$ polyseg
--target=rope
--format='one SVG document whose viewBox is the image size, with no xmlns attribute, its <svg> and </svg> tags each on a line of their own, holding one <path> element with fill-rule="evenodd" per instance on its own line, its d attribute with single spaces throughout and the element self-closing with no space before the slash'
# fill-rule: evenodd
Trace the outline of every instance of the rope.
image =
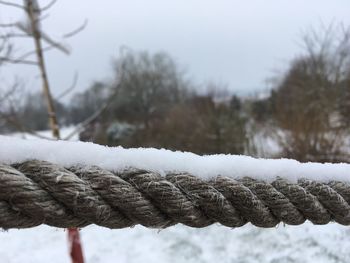
<svg viewBox="0 0 350 263">
<path fill-rule="evenodd" d="M 4 229 L 33 227 L 42 224 L 63 228 L 74 227 L 82 227 L 93 224 L 115 229 L 129 227 L 138 224 L 152 228 L 164 228 L 178 223 L 197 228 L 217 223 L 230 227 L 239 227 L 249 222 L 258 227 L 273 227 L 281 222 L 292 225 L 298 225 L 308 220 L 315 224 L 326 224 L 332 221 L 345 225 L 350 225 L 350 183 L 334 181 L 323 183 L 301 178 L 296 184 L 280 178 L 270 183 L 247 177 L 240 179 L 218 176 L 210 180 L 204 180 L 186 173 L 168 174 L 164 176 L 153 172 L 131 169 L 115 173 L 96 167 L 72 167 L 66 168 L 43 161 L 33 160 L 13 165 L 0 165 L 0 227 Z"/>
</svg>

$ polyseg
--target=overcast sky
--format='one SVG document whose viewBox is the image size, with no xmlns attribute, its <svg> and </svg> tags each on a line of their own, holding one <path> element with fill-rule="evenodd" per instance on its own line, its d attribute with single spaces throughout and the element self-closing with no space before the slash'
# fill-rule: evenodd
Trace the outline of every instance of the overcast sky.
<svg viewBox="0 0 350 263">
<path fill-rule="evenodd" d="M 350 0 L 247 0 L 243 1 L 229 0 L 108 0 L 59 0 L 51 10 L 50 15 L 44 22 L 44 29 L 59 40 L 61 35 L 69 31 L 88 19 L 88 26 L 81 34 L 67 41 L 73 53 L 68 57 L 56 51 L 47 54 L 47 61 L 53 93 L 58 94 L 69 86 L 75 71 L 79 71 L 79 81 L 76 91 L 86 89 L 92 81 L 105 79 L 112 77 L 111 64 L 112 58 L 117 56 L 120 47 L 124 45 L 136 51 L 145 50 L 152 52 L 164 51 L 171 55 L 176 61 L 197 83 L 202 84 L 210 81 L 227 84 L 229 89 L 240 94 L 249 94 L 267 89 L 265 80 L 274 75 L 274 71 L 284 70 L 287 62 L 301 52 L 300 41 L 301 33 L 312 26 L 317 27 L 322 23 L 329 24 L 332 20 L 350 25 Z M 10 83 L 14 74 L 22 78 L 31 90 L 41 90 L 40 85 L 35 76 L 37 69 L 31 66 L 12 66 L 0 70 L 0 80 L 4 83 Z M 12 8 L 0 6 L 0 23 L 14 22 L 24 15 Z M 18 54 L 31 44 L 20 39 L 17 43 Z M 41 5 L 49 1 L 40 1 Z"/>
</svg>

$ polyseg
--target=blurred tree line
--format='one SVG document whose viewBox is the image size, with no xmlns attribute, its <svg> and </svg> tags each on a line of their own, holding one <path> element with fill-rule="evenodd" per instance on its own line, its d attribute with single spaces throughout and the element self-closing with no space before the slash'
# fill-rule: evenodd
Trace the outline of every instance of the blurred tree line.
<svg viewBox="0 0 350 263">
<path fill-rule="evenodd" d="M 108 145 L 121 145 L 125 147 L 162 147 L 174 150 L 189 151 L 202 154 L 226 153 L 255 155 L 254 138 L 263 131 L 278 144 L 281 150 L 277 157 L 286 157 L 304 161 L 336 162 L 343 161 L 349 162 L 350 142 L 350 31 L 340 25 L 332 25 L 328 28 L 323 28 L 320 32 L 312 30 L 303 37 L 304 52 L 292 60 L 287 70 L 278 76 L 269 95 L 263 98 L 240 98 L 223 90 L 222 85 L 208 84 L 205 92 L 199 92 L 198 87 L 187 78 L 171 57 L 164 53 L 150 54 L 146 52 L 137 53 L 130 51 L 124 52 L 113 63 L 113 80 L 95 82 L 85 91 L 75 94 L 67 105 L 55 101 L 60 126 L 83 125 L 80 134 L 80 139 Z M 32 130 L 43 130 L 48 128 L 45 106 L 39 94 L 30 94 L 20 103 L 16 103 L 16 115 L 21 123 Z M 16 129 L 6 122 L 0 122 L 0 130 L 10 132 Z M 6 116 L 14 115 L 13 111 Z"/>
<path fill-rule="evenodd" d="M 231 95 L 223 100 L 219 99 L 211 92 L 198 93 L 194 84 L 185 77 L 171 57 L 164 53 L 157 53 L 152 55 L 146 52 L 136 53 L 129 51 L 114 61 L 114 80 L 109 82 L 95 82 L 85 91 L 75 94 L 67 105 L 55 101 L 58 119 L 61 126 L 76 125 L 82 123 L 100 109 L 102 105 L 109 105 L 95 117 L 80 134 L 80 139 L 110 145 L 121 145 L 127 147 L 164 147 L 175 150 L 190 151 L 201 154 L 228 153 L 236 154 L 245 152 L 247 141 L 245 128 L 246 118 L 241 106 L 241 101 L 238 97 Z M 27 94 L 22 103 L 16 105 L 16 114 L 19 122 L 34 131 L 48 129 L 46 105 L 39 94 Z M 221 87 L 210 83 L 210 89 L 220 91 Z M 7 131 L 16 130 L 16 127 L 6 126 Z"/>
<path fill-rule="evenodd" d="M 240 153 L 244 152 L 246 142 L 245 125 L 246 120 L 240 107 L 234 107 L 234 103 L 239 104 L 240 100 L 234 96 L 228 101 L 217 101 L 214 95 L 208 93 L 202 94 L 197 93 L 195 87 L 178 68 L 174 61 L 167 54 L 159 53 L 151 55 L 146 52 L 136 53 L 128 52 L 115 61 L 114 66 L 115 80 L 111 83 L 95 83 L 89 90 L 77 95 L 73 98 L 71 118 L 73 123 L 82 121 L 81 115 L 86 114 L 85 118 L 92 112 L 96 111 L 103 100 L 109 101 L 110 105 L 98 118 L 98 126 L 94 125 L 81 134 L 83 139 L 96 138 L 95 142 L 111 145 L 121 145 L 127 147 L 164 147 L 175 150 L 190 151 L 203 154 L 208 154 L 221 152 L 228 153 Z M 88 103 L 87 107 L 91 108 L 89 113 L 77 102 L 88 101 L 92 96 L 98 104 Z"/>
</svg>

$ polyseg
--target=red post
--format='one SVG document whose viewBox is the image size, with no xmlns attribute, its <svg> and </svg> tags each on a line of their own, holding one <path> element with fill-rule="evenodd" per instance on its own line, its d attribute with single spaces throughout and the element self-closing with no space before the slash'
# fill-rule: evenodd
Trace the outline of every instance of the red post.
<svg viewBox="0 0 350 263">
<path fill-rule="evenodd" d="M 68 231 L 69 248 L 71 257 L 72 263 L 84 263 L 84 261 L 81 243 L 80 240 L 79 230 L 76 228 L 69 228 Z"/>
</svg>

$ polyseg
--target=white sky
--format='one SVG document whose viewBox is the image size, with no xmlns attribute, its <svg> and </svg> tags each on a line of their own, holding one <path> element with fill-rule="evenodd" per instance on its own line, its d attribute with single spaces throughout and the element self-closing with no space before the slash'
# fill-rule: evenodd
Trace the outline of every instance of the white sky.
<svg viewBox="0 0 350 263">
<path fill-rule="evenodd" d="M 68 42 L 73 52 L 69 57 L 56 51 L 47 54 L 47 61 L 53 93 L 57 94 L 69 86 L 75 71 L 79 72 L 77 91 L 87 88 L 92 81 L 112 77 L 111 58 L 117 56 L 121 46 L 126 45 L 134 50 L 163 51 L 169 53 L 196 83 L 205 83 L 209 81 L 228 84 L 229 89 L 240 94 L 249 94 L 266 89 L 265 80 L 274 75 L 274 70 L 283 70 L 288 60 L 300 53 L 300 33 L 311 26 L 319 27 L 321 21 L 326 24 L 332 21 L 343 22 L 350 26 L 350 1 L 346 0 L 288 0 L 248 0 L 244 1 L 228 0 L 178 0 L 174 1 L 160 0 L 108 0 L 93 1 L 89 0 L 59 0 L 50 12 L 50 16 L 45 20 L 44 29 L 58 37 L 79 25 L 87 18 L 89 23 L 85 31 Z M 36 68 L 29 66 L 12 66 L 0 70 L 0 80 L 4 83 L 10 83 L 14 74 L 23 79 L 31 90 L 40 90 L 40 85 L 35 76 Z M 24 16 L 12 8 L 0 6 L 0 23 L 13 22 Z M 18 40 L 18 47 L 29 47 L 25 40 Z M 39 1 L 43 4 L 49 1 Z"/>
</svg>

